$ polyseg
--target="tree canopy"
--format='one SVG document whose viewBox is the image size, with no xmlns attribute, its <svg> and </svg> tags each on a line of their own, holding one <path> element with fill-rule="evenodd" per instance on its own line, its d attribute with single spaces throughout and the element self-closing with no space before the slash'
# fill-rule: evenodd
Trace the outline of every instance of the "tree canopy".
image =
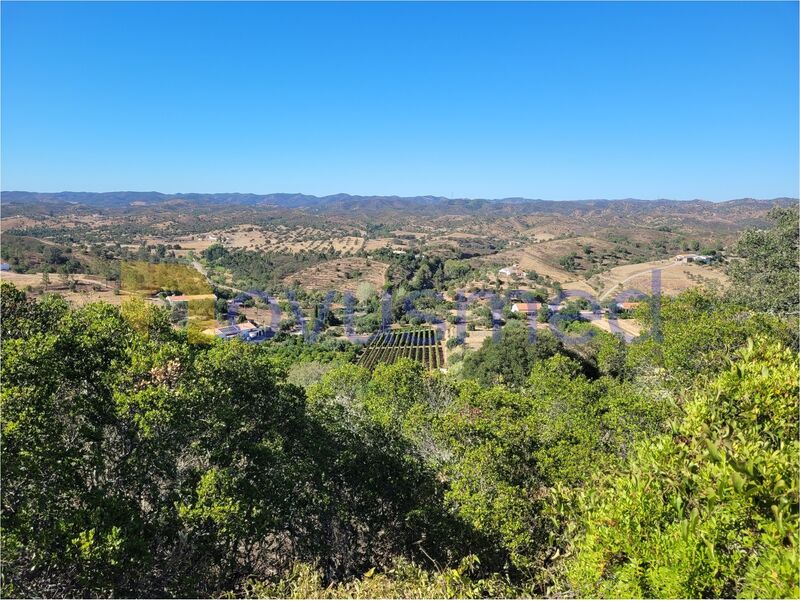
<svg viewBox="0 0 800 601">
<path fill-rule="evenodd" d="M 408 358 L 370 371 L 353 363 L 359 348 L 335 339 L 312 345 L 296 339 L 258 344 L 212 340 L 172 326 L 165 311 L 139 300 L 116 307 L 100 302 L 73 309 L 57 295 L 35 299 L 2 282 L 2 439 L 2 546 L 0 580 L 4 597 L 179 597 L 268 596 L 307 598 L 356 597 L 799 597 L 798 356 L 792 299 L 777 286 L 755 304 L 740 294 L 746 277 L 739 273 L 731 296 L 696 289 L 663 301 L 655 323 L 646 304 L 637 311 L 644 334 L 630 344 L 578 321 L 565 327 L 573 342 L 539 331 L 534 342 L 525 324 L 511 319 L 498 338 L 465 357 L 458 376 L 427 370 Z M 768 263 L 787 278 L 796 239 L 787 231 L 791 213 L 776 212 L 777 231 L 744 236 L 768 236 L 783 258 Z M 438 278 L 439 266 L 405 258 L 395 263 L 423 279 Z M 446 277 L 467 275 L 459 263 L 445 263 Z M 759 258 L 754 251 L 736 270 Z"/>
</svg>

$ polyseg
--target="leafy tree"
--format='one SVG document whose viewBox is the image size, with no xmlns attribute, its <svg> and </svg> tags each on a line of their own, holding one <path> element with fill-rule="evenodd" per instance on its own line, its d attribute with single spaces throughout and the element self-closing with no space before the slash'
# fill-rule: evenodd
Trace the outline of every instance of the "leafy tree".
<svg viewBox="0 0 800 601">
<path fill-rule="evenodd" d="M 735 247 L 735 252 L 744 259 L 732 261 L 728 268 L 728 274 L 732 281 L 733 297 L 738 303 L 756 310 L 779 315 L 800 315 L 800 237 L 798 230 L 800 223 L 798 206 L 787 208 L 775 207 L 768 215 L 775 225 L 771 230 L 749 230 L 742 235 Z"/>
<path fill-rule="evenodd" d="M 578 257 L 577 253 L 573 251 L 559 258 L 559 263 L 565 270 L 570 271 L 574 271 L 577 267 L 577 262 L 576 260 Z"/>
<path fill-rule="evenodd" d="M 539 332 L 534 344 L 530 344 L 530 333 L 526 324 L 514 321 L 504 327 L 499 340 L 495 341 L 488 337 L 477 351 L 466 356 L 462 376 L 467 379 L 474 379 L 486 386 L 503 383 L 511 387 L 519 387 L 524 384 L 536 360 L 543 359 L 561 351 L 562 346 L 551 332 Z"/>
<path fill-rule="evenodd" d="M 403 435 L 381 425 L 367 413 L 357 424 L 344 421 L 337 404 L 307 405 L 301 389 L 285 383 L 283 373 L 265 346 L 221 341 L 190 343 L 185 333 L 171 329 L 164 312 L 138 303 L 122 309 L 96 303 L 71 311 L 52 301 L 32 302 L 4 284 L 2 389 L 3 519 L 3 590 L 6 595 L 149 596 L 210 596 L 241 587 L 248 575 L 265 577 L 297 560 L 317 563 L 329 577 L 344 578 L 397 556 L 416 557 L 420 536 L 430 537 L 426 552 L 443 561 L 460 546 L 451 540 L 465 532 L 443 509 L 441 485 Z"/>
<path fill-rule="evenodd" d="M 788 345 L 796 346 L 796 333 L 782 320 L 766 314 L 748 311 L 743 307 L 732 304 L 710 293 L 698 290 L 689 290 L 673 298 L 661 298 L 657 337 L 652 331 L 655 327 L 648 305 L 644 304 L 636 309 L 636 315 L 645 326 L 651 328 L 651 336 L 631 345 L 626 362 L 626 369 L 637 371 L 643 365 L 660 367 L 666 370 L 665 379 L 680 387 L 686 387 L 701 374 L 712 374 L 726 365 L 732 353 L 750 338 L 761 334 L 768 335 Z"/>
<path fill-rule="evenodd" d="M 536 432 L 540 447 L 535 455 L 539 470 L 551 484 L 561 483 L 574 485 L 583 482 L 600 466 L 607 468 L 626 456 L 635 440 L 658 433 L 674 410 L 670 400 L 648 396 L 636 386 L 607 377 L 592 380 L 585 376 L 580 363 L 562 355 L 556 355 L 535 365 L 529 379 L 527 391 L 531 397 L 532 411 L 536 419 Z"/>
<path fill-rule="evenodd" d="M 443 270 L 445 278 L 449 280 L 463 280 L 473 271 L 471 266 L 467 262 L 453 259 L 449 259 L 444 262 Z"/>
<path fill-rule="evenodd" d="M 531 592 L 522 587 L 515 586 L 500 574 L 481 576 L 477 556 L 471 555 L 462 559 L 456 567 L 430 571 L 420 565 L 400 557 L 396 558 L 382 571 L 371 569 L 360 578 L 352 581 L 325 586 L 324 574 L 312 565 L 297 563 L 276 582 L 252 582 L 247 589 L 247 596 L 252 598 L 319 599 L 383 599 L 388 598 L 411 599 L 445 598 L 466 599 L 532 597 Z"/>
<path fill-rule="evenodd" d="M 373 283 L 367 282 L 361 282 L 358 286 L 356 294 L 356 297 L 360 303 L 366 303 L 372 298 L 377 297 L 377 290 Z"/>
<path fill-rule="evenodd" d="M 569 562 L 568 581 L 578 595 L 590 597 L 730 597 L 794 598 L 800 595 L 798 548 L 798 482 L 797 459 L 800 448 L 797 438 L 798 361 L 795 354 L 778 344 L 759 339 L 740 352 L 740 357 L 710 385 L 698 391 L 686 407 L 686 415 L 671 432 L 639 445 L 623 470 L 600 479 L 579 496 L 581 508 L 580 529 L 574 543 L 575 559 Z"/>
<path fill-rule="evenodd" d="M 552 315 L 550 308 L 546 305 L 542 305 L 539 310 L 537 314 L 537 322 L 542 323 L 547 323 Z"/>
<path fill-rule="evenodd" d="M 630 346 L 604 331 L 565 347 L 551 332 L 538 332 L 534 343 L 524 323 L 508 323 L 498 343 L 489 341 L 463 361 L 458 379 L 405 359 L 368 371 L 354 363 L 357 346 L 328 338 L 312 345 L 297 337 L 257 345 L 211 339 L 171 326 L 167 312 L 140 299 L 115 307 L 101 303 L 71 310 L 62 298 L 47 294 L 36 300 L 2 282 L 2 439 L 2 593 L 6 596 L 212 597 L 240 595 L 302 597 L 461 596 L 798 596 L 797 356 L 793 332 L 786 322 L 707 293 L 691 292 L 663 301 L 659 323 L 642 307 L 646 335 Z M 571 323 L 569 334 L 589 333 L 590 323 Z M 396 263 L 420 269 L 421 258 Z"/>
</svg>

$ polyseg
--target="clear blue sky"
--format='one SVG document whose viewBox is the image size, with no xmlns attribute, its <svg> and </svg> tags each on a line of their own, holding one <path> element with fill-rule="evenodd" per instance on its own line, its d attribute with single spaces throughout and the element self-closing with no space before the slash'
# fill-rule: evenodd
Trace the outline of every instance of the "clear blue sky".
<svg viewBox="0 0 800 601">
<path fill-rule="evenodd" d="M 798 5 L 794 3 L 215 3 L 2 3 L 2 189 L 46 191 L 157 190 L 167 192 L 289 192 L 550 198 L 726 198 L 798 196 Z"/>
</svg>

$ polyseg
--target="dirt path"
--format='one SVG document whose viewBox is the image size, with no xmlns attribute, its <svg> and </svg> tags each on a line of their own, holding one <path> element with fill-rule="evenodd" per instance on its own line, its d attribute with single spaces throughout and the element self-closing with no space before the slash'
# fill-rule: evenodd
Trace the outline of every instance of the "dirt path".
<svg viewBox="0 0 800 601">
<path fill-rule="evenodd" d="M 622 286 L 631 280 L 651 272 L 657 268 L 651 267 L 649 268 L 635 273 L 627 277 L 623 280 L 617 283 L 616 283 L 599 297 L 598 301 L 602 301 L 614 291 L 617 287 Z M 662 271 L 683 264 L 683 261 L 676 261 L 663 267 L 657 267 Z"/>
</svg>

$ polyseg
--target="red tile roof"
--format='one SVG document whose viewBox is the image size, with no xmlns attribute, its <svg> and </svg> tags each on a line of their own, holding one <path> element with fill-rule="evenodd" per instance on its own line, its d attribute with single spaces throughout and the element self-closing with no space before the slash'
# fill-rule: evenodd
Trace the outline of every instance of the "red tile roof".
<svg viewBox="0 0 800 601">
<path fill-rule="evenodd" d="M 536 302 L 532 303 L 515 303 L 512 307 L 512 311 L 515 307 L 519 312 L 529 312 L 538 311 L 541 307 L 541 303 Z"/>
</svg>

